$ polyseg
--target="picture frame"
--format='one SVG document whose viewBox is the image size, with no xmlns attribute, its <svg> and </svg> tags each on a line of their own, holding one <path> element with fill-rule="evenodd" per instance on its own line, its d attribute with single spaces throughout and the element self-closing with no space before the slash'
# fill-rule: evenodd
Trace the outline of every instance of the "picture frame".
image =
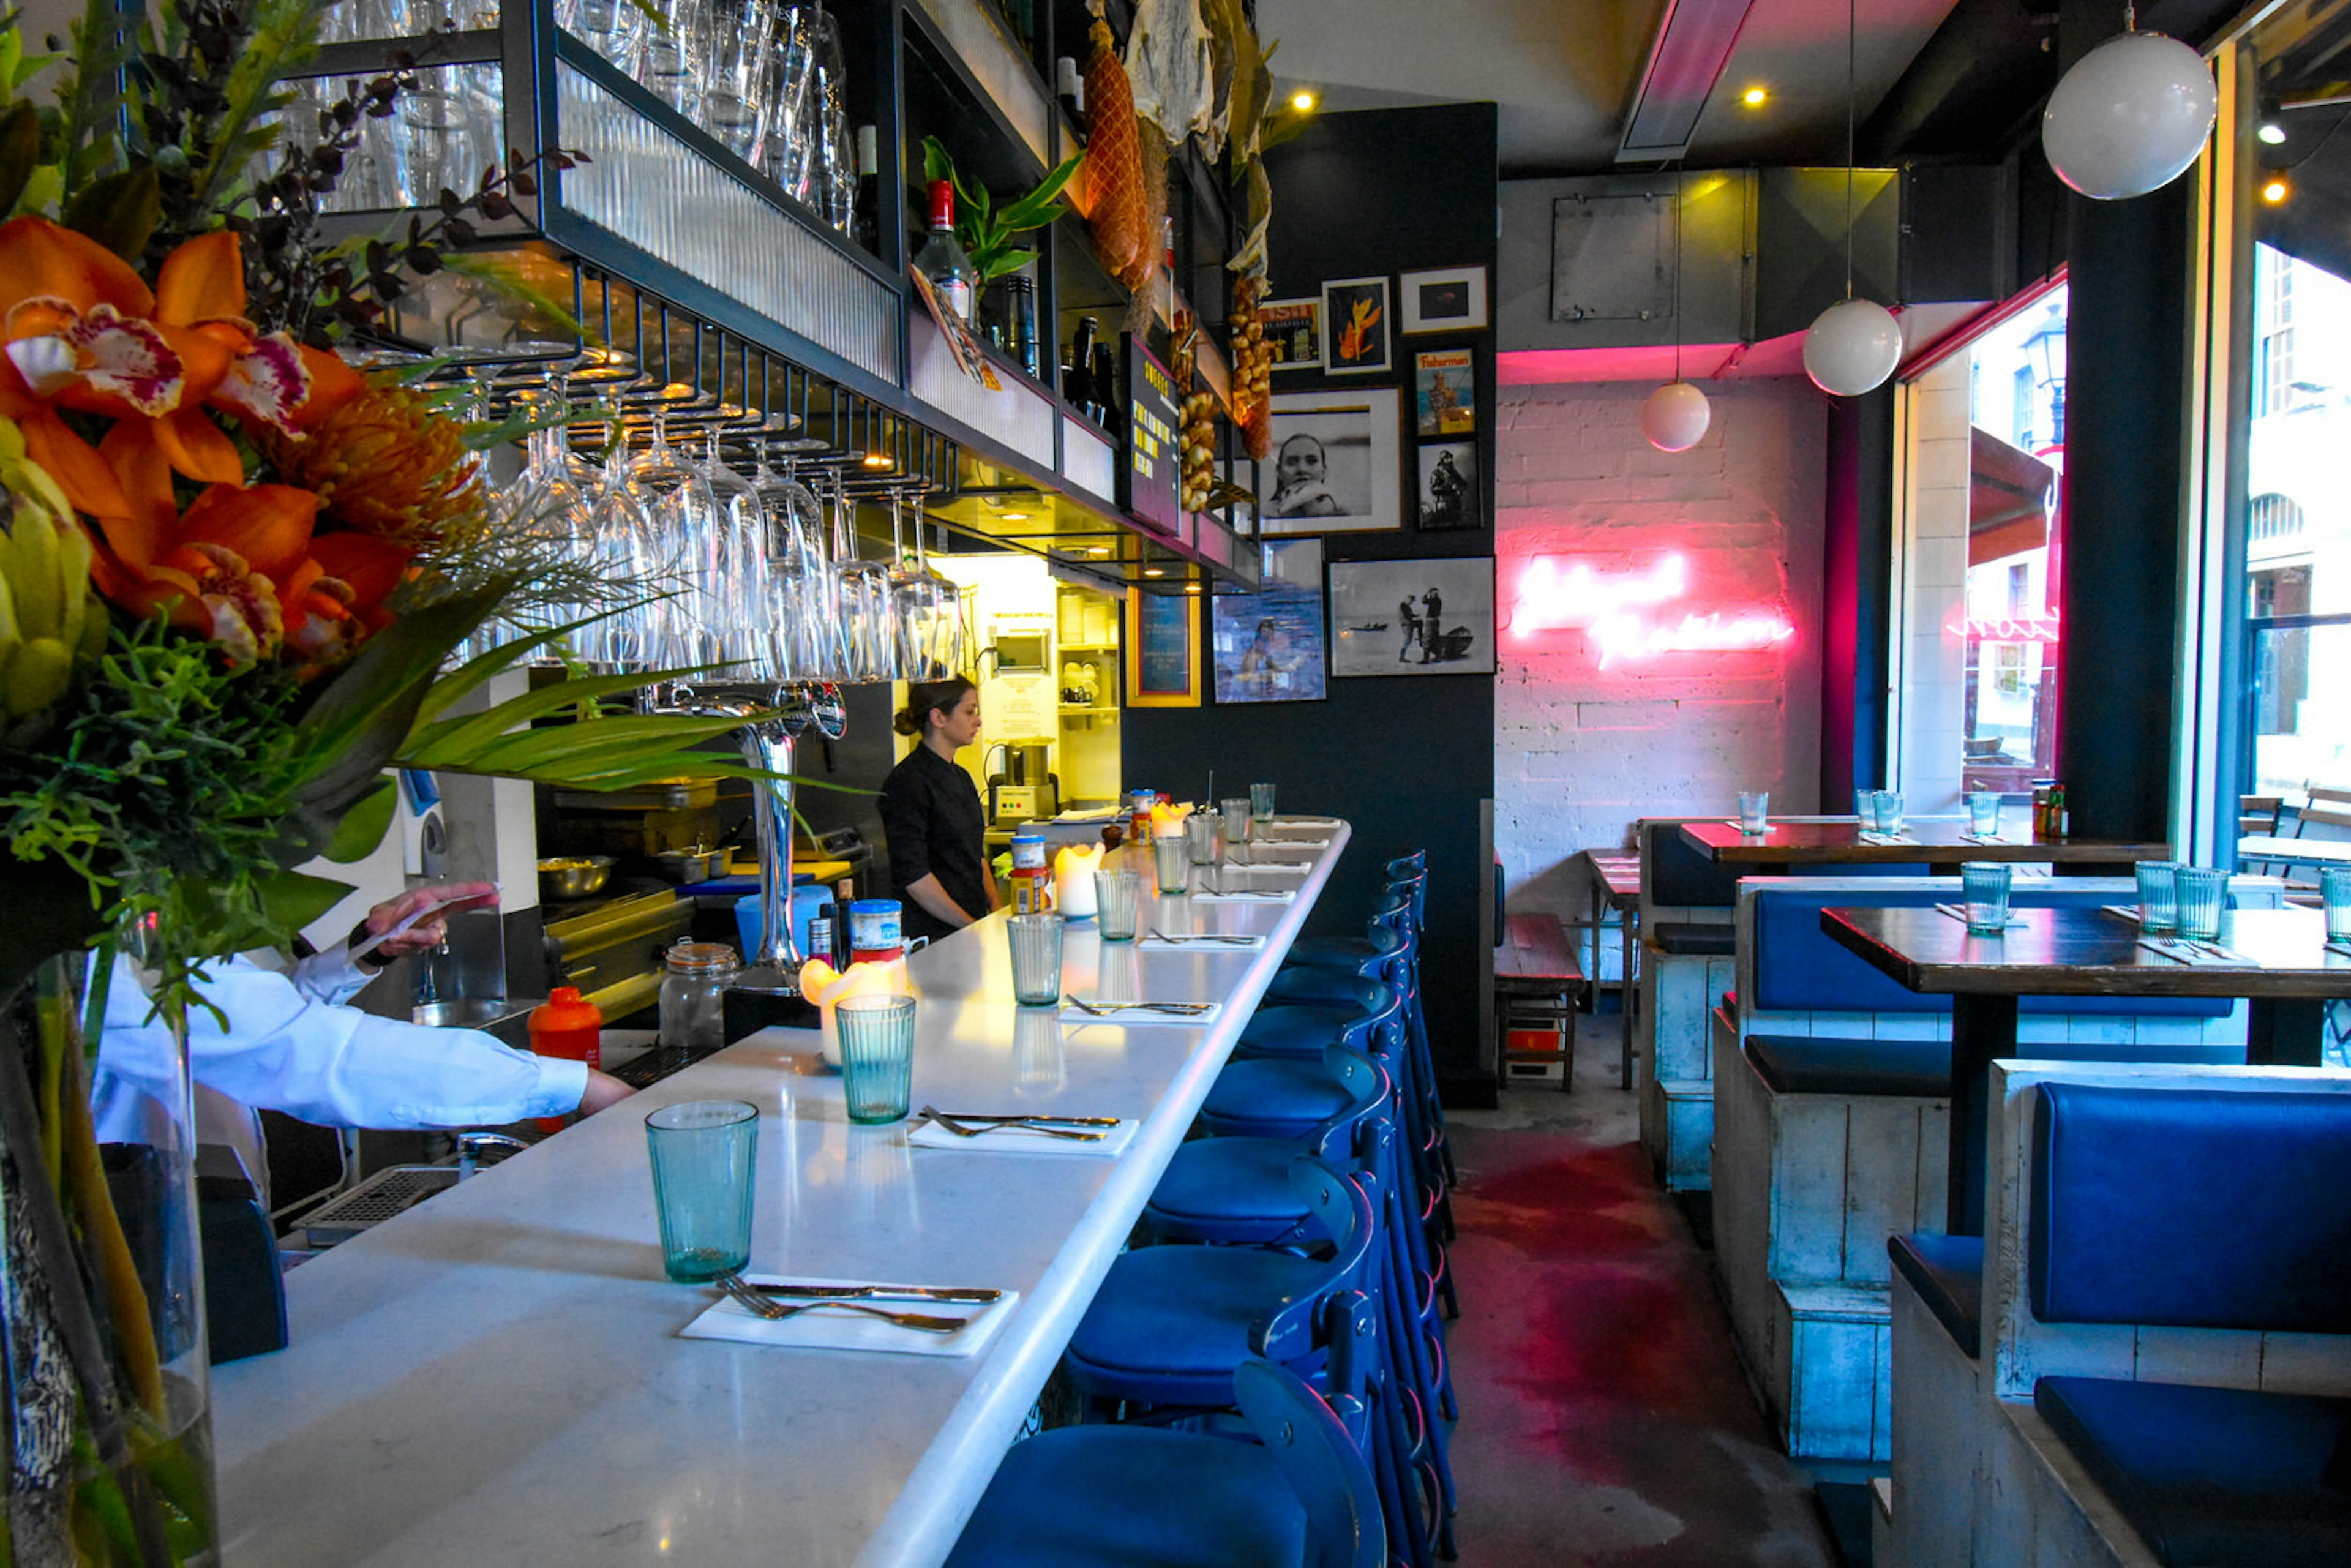
<svg viewBox="0 0 2351 1568">
<path fill-rule="evenodd" d="M 1474 434 L 1477 428 L 1477 371 L 1474 350 L 1467 346 L 1418 352 L 1415 357 L 1415 390 L 1416 434 L 1423 438 L 1459 438 Z"/>
<path fill-rule="evenodd" d="M 1255 465 L 1259 536 L 1272 536 L 1395 530 L 1403 528 L 1401 394 L 1396 387 L 1341 388 L 1308 392 L 1276 392 L 1271 398 L 1273 455 Z"/>
<path fill-rule="evenodd" d="M 1335 376 L 1384 373 L 1392 368 L 1388 278 L 1384 277 L 1326 281 L 1322 287 L 1322 368 L 1326 375 Z"/>
<path fill-rule="evenodd" d="M 1399 279 L 1402 316 L 1400 335 L 1481 330 L 1489 326 L 1487 270 L 1481 267 L 1405 272 Z"/>
<path fill-rule="evenodd" d="M 1256 592 L 1219 594 L 1210 600 L 1210 654 L 1213 696 L 1217 705 L 1317 701 L 1327 698 L 1323 542 L 1318 538 L 1265 541 L 1260 588 Z"/>
<path fill-rule="evenodd" d="M 1264 338 L 1273 350 L 1271 370 L 1275 372 L 1321 368 L 1323 364 L 1322 329 L 1324 304 L 1320 297 L 1266 301 L 1259 307 Z"/>
<path fill-rule="evenodd" d="M 1490 556 L 1332 562 L 1327 571 L 1331 633 L 1328 643 L 1331 678 L 1468 674 L 1490 676 L 1496 669 L 1493 559 Z"/>
<path fill-rule="evenodd" d="M 1478 443 L 1474 439 L 1457 442 L 1424 443 L 1417 447 L 1416 502 L 1416 528 L 1423 532 L 1458 531 L 1481 528 L 1484 524 Z"/>
<path fill-rule="evenodd" d="M 1128 707 L 1183 708 L 1201 706 L 1202 659 L 1196 607 L 1200 596 L 1183 592 L 1154 595 L 1134 588 L 1126 594 L 1123 614 L 1125 637 L 1124 700 Z"/>
</svg>

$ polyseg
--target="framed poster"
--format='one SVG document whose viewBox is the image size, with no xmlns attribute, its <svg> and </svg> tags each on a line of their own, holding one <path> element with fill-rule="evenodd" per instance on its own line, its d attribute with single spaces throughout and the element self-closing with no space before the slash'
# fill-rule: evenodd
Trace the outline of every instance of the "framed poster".
<svg viewBox="0 0 2351 1568">
<path fill-rule="evenodd" d="M 1200 706 L 1202 663 L 1195 606 L 1199 596 L 1185 593 L 1155 594 L 1131 588 L 1125 600 L 1125 705 L 1135 707 L 1195 707 Z"/>
<path fill-rule="evenodd" d="M 1482 526 L 1481 488 L 1479 482 L 1478 447 L 1474 440 L 1458 443 L 1423 444 L 1418 447 L 1417 518 L 1420 531 L 1446 531 L 1476 528 Z"/>
<path fill-rule="evenodd" d="M 1391 368 L 1388 308 L 1388 279 L 1382 277 L 1326 282 L 1322 290 L 1322 368 L 1329 376 L 1384 372 Z"/>
<path fill-rule="evenodd" d="M 1327 695 L 1324 639 L 1323 548 L 1321 539 L 1302 538 L 1263 543 L 1261 587 L 1256 592 L 1217 595 L 1210 601 L 1210 637 L 1216 704 L 1228 704 L 1322 700 Z"/>
<path fill-rule="evenodd" d="M 1483 267 L 1405 273 L 1400 279 L 1403 316 L 1400 332 L 1405 335 L 1447 331 L 1480 330 L 1488 326 L 1487 274 Z"/>
<path fill-rule="evenodd" d="M 1273 350 L 1271 367 L 1275 371 L 1317 368 L 1322 365 L 1322 301 L 1319 298 L 1268 301 L 1261 306 L 1263 335 Z"/>
<path fill-rule="evenodd" d="M 1268 536 L 1398 529 L 1403 524 L 1401 488 L 1401 395 L 1396 388 L 1274 393 L 1271 399 L 1273 456 L 1256 465 L 1260 533 Z"/>
<path fill-rule="evenodd" d="M 1331 673 L 1333 677 L 1429 674 L 1488 674 L 1496 671 L 1493 561 L 1489 557 L 1332 563 L 1328 569 Z"/>
<path fill-rule="evenodd" d="M 1415 356 L 1415 383 L 1417 434 L 1424 438 L 1469 435 L 1475 432 L 1477 396 L 1474 352 L 1467 347 L 1421 352 Z"/>
</svg>

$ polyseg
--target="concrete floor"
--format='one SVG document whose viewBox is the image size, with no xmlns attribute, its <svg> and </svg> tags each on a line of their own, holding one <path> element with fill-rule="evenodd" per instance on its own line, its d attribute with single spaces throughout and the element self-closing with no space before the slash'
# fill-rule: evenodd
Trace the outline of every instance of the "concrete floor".
<svg viewBox="0 0 2351 1568">
<path fill-rule="evenodd" d="M 1618 1087 L 1618 1018 L 1581 1019 L 1575 1092 L 1522 1083 L 1505 1091 L 1497 1111 L 1452 1113 L 1447 1121 L 1460 1181 L 1453 1200 L 1459 1234 L 1449 1250 L 1463 1311 L 1448 1339 L 1461 1415 L 1450 1452 L 1460 1501 L 1456 1531 L 1464 1568 L 1660 1567 L 1834 1568 L 1808 1476 L 1773 1444 L 1744 1379 L 1706 1254 L 1650 1174 L 1637 1144 L 1635 1096 Z"/>
</svg>

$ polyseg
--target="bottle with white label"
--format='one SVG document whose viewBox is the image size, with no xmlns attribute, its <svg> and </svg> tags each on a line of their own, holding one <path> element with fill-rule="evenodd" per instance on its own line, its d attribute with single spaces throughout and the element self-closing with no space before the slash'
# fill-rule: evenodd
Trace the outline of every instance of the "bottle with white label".
<svg viewBox="0 0 2351 1568">
<path fill-rule="evenodd" d="M 928 237 L 915 257 L 914 267 L 930 281 L 942 307 L 967 323 L 971 322 L 977 297 L 977 271 L 955 233 L 955 192 L 951 181 L 942 179 L 931 182 L 929 189 L 930 225 Z"/>
</svg>

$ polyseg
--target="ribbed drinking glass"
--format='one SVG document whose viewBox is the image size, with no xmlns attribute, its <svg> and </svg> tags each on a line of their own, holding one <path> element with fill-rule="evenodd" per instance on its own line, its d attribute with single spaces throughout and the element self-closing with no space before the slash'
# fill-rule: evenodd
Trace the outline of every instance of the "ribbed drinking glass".
<svg viewBox="0 0 2351 1568">
<path fill-rule="evenodd" d="M 1061 967 L 1065 918 L 1056 913 L 1009 915 L 1007 925 L 1015 1000 L 1022 1006 L 1036 1006 L 1058 1003 L 1061 994 Z"/>
</svg>

